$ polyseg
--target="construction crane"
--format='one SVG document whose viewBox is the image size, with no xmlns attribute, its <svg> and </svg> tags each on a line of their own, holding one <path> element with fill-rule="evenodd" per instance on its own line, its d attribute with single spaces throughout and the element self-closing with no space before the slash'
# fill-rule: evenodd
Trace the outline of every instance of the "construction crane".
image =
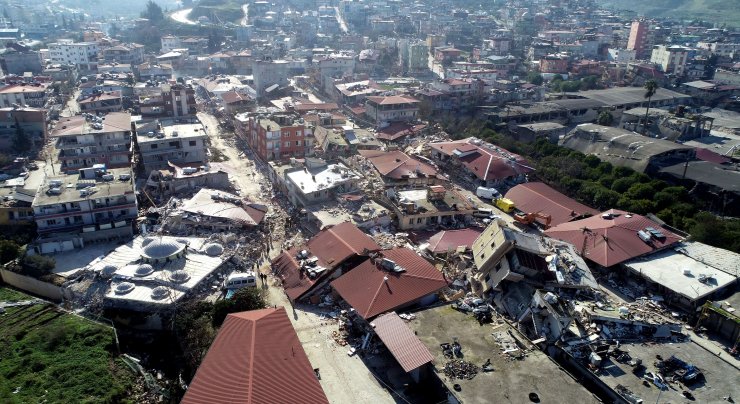
<svg viewBox="0 0 740 404">
<path fill-rule="evenodd" d="M 529 213 L 518 211 L 513 214 L 513 218 L 518 222 L 527 225 L 533 224 L 538 218 L 545 221 L 544 225 L 545 229 L 549 228 L 552 220 L 551 215 L 545 214 L 539 212 Z"/>
</svg>

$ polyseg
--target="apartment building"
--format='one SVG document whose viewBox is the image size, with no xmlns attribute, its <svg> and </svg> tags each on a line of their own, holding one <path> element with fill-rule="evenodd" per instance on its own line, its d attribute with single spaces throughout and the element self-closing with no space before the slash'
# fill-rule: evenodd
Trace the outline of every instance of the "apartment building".
<svg viewBox="0 0 740 404">
<path fill-rule="evenodd" d="M 133 224 L 139 212 L 130 168 L 114 170 L 106 168 L 104 164 L 99 164 L 89 168 L 83 168 L 72 174 L 50 177 L 40 186 L 32 203 L 33 213 L 39 237 L 28 249 L 32 252 L 43 254 L 67 251 L 82 247 L 89 242 L 131 238 L 133 234 Z"/>
<path fill-rule="evenodd" d="M 651 62 L 659 65 L 662 71 L 666 73 L 682 77 L 685 72 L 689 49 L 685 47 L 677 45 L 655 45 L 652 51 L 651 58 Z"/>
<path fill-rule="evenodd" d="M 45 109 L 32 108 L 0 108 L 0 151 L 5 152 L 12 152 L 14 148 L 14 140 L 17 134 L 18 126 L 22 129 L 23 133 L 30 141 L 32 147 L 39 148 L 43 146 L 47 136 L 47 128 L 46 124 L 47 112 Z"/>
<path fill-rule="evenodd" d="M 191 85 L 175 84 L 162 85 L 162 94 L 164 113 L 168 116 L 176 118 L 195 115 L 197 113 L 195 97 L 195 91 Z"/>
<path fill-rule="evenodd" d="M 66 117 L 60 119 L 51 135 L 56 141 L 57 157 L 63 172 L 73 171 L 82 168 L 87 168 L 102 164 L 109 168 L 129 167 L 131 156 L 131 115 L 126 112 L 113 112 L 101 117 L 88 114 Z"/>
<path fill-rule="evenodd" d="M 21 107 L 26 106 L 36 108 L 41 108 L 45 107 L 50 91 L 50 83 L 20 83 L 5 86 L 0 88 L 0 108 L 13 107 Z"/>
<path fill-rule="evenodd" d="M 283 160 L 291 158 L 301 158 L 313 155 L 314 142 L 313 127 L 300 119 L 296 119 L 292 116 L 280 115 L 273 115 L 266 117 L 256 115 L 242 114 L 235 117 L 236 134 L 246 140 L 254 152 L 262 159 L 266 161 L 275 160 Z"/>
<path fill-rule="evenodd" d="M 632 23 L 628 40 L 627 49 L 636 51 L 636 57 L 639 59 L 643 59 L 647 57 L 649 52 L 652 48 L 653 35 L 651 33 L 650 21 L 642 19 L 631 22 Z"/>
<path fill-rule="evenodd" d="M 128 44 L 123 44 L 110 47 L 103 50 L 102 53 L 103 58 L 106 63 L 111 63 L 115 62 L 118 63 L 134 65 L 143 63 L 144 59 L 144 45 L 133 43 Z"/>
<path fill-rule="evenodd" d="M 95 70 L 98 62 L 99 45 L 95 42 L 82 42 L 76 43 L 71 40 L 61 40 L 56 43 L 49 44 L 49 60 L 54 64 L 74 66 L 81 70 Z"/>
<path fill-rule="evenodd" d="M 394 96 L 369 96 L 366 100 L 366 115 L 378 125 L 381 126 L 386 123 L 398 121 L 411 121 L 417 119 L 419 111 L 419 101 L 409 96 L 403 96 L 398 95 Z"/>
<path fill-rule="evenodd" d="M 195 119 L 190 123 L 177 123 L 173 120 L 148 122 L 136 127 L 136 138 L 138 162 L 143 166 L 144 172 L 148 174 L 153 170 L 167 169 L 171 163 L 181 166 L 189 164 L 199 166 L 207 160 L 207 151 L 206 144 L 207 134 L 202 124 Z"/>
</svg>

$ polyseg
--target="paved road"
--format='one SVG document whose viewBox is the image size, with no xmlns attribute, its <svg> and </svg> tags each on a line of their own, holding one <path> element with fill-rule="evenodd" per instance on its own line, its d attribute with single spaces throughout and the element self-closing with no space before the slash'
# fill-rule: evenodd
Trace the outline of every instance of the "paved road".
<svg viewBox="0 0 740 404">
<path fill-rule="evenodd" d="M 183 24 L 192 25 L 196 25 L 199 24 L 195 21 L 191 20 L 188 18 L 188 14 L 192 11 L 192 7 L 187 9 L 183 9 L 170 14 L 170 17 L 175 21 Z"/>
</svg>

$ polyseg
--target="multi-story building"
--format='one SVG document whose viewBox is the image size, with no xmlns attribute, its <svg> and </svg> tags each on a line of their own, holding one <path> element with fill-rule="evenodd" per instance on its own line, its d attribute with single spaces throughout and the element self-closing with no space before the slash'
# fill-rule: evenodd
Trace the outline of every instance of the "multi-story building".
<svg viewBox="0 0 740 404">
<path fill-rule="evenodd" d="M 539 66 L 540 72 L 545 73 L 560 74 L 564 74 L 568 72 L 568 59 L 555 55 L 548 55 L 539 59 Z"/>
<path fill-rule="evenodd" d="M 643 59 L 647 57 L 649 52 L 652 48 L 653 37 L 651 34 L 650 22 L 643 19 L 632 21 L 632 23 L 628 40 L 627 49 L 634 50 L 636 51 L 636 57 L 639 59 Z"/>
<path fill-rule="evenodd" d="M 138 207 L 131 170 L 127 169 L 110 170 L 101 164 L 90 168 L 84 168 L 73 174 L 50 177 L 40 186 L 33 201 L 32 207 L 39 237 L 29 249 L 32 253 L 43 254 L 66 251 L 84 247 L 86 242 L 105 241 L 130 238 L 133 234 L 133 224 L 138 214 Z"/>
<path fill-rule="evenodd" d="M 366 115 L 378 125 L 380 126 L 386 123 L 398 121 L 411 121 L 417 119 L 419 111 L 419 101 L 409 96 L 369 96 L 366 100 Z"/>
<path fill-rule="evenodd" d="M 689 50 L 690 49 L 677 45 L 656 45 L 653 49 L 651 56 L 651 62 L 659 65 L 662 71 L 669 74 L 673 74 L 677 76 L 683 76 L 686 66 Z"/>
<path fill-rule="evenodd" d="M 104 61 L 108 63 L 114 62 L 118 63 L 135 65 L 143 63 L 144 55 L 144 45 L 133 43 L 125 44 L 114 46 L 104 49 L 102 53 Z"/>
<path fill-rule="evenodd" d="M 191 164 L 198 166 L 207 161 L 207 149 L 206 144 L 207 134 L 203 125 L 196 121 L 190 123 L 182 124 L 169 120 L 167 121 L 154 121 L 138 125 L 136 129 L 136 140 L 139 162 L 147 174 L 154 170 L 169 168 L 169 162 L 180 166 Z"/>
<path fill-rule="evenodd" d="M 8 85 L 0 88 L 0 107 L 14 107 L 27 106 L 37 108 L 41 108 L 45 107 L 48 97 L 50 91 L 49 87 L 49 83 L 21 83 Z"/>
<path fill-rule="evenodd" d="M 408 62 L 407 66 L 410 72 L 418 71 L 422 71 L 428 69 L 428 61 L 429 49 L 424 42 L 417 42 L 409 45 L 408 52 Z"/>
<path fill-rule="evenodd" d="M 246 115 L 236 115 L 235 124 L 237 135 L 246 140 L 254 152 L 262 159 L 266 161 L 275 160 L 286 160 L 290 158 L 300 158 L 313 155 L 314 142 L 313 127 L 290 116 L 276 115 L 265 117 L 244 114 Z"/>
<path fill-rule="evenodd" d="M 139 80 L 143 82 L 154 79 L 164 79 L 168 80 L 172 78 L 173 70 L 171 64 L 148 63 L 139 64 L 137 68 Z"/>
<path fill-rule="evenodd" d="M 96 42 L 83 42 L 75 43 L 71 40 L 60 40 L 60 42 L 49 44 L 49 60 L 54 64 L 74 66 L 81 70 L 93 70 L 97 68 L 99 47 Z"/>
<path fill-rule="evenodd" d="M 30 72 L 34 74 L 40 74 L 43 69 L 39 52 L 31 50 L 21 45 L 13 44 L 9 44 L 0 58 L 0 66 L 5 74 L 11 74 L 22 75 L 27 72 Z"/>
<path fill-rule="evenodd" d="M 166 35 L 161 38 L 161 53 L 165 53 L 173 51 L 173 50 L 183 48 L 182 42 L 180 38 L 175 36 L 170 35 Z"/>
<path fill-rule="evenodd" d="M 697 48 L 704 50 L 708 50 L 711 54 L 732 59 L 737 55 L 740 54 L 740 43 L 718 42 L 697 42 Z"/>
<path fill-rule="evenodd" d="M 166 115 L 172 117 L 182 117 L 195 115 L 197 111 L 195 97 L 195 91 L 191 85 L 175 84 L 170 84 L 162 86 L 162 97 L 164 105 L 163 106 Z"/>
<path fill-rule="evenodd" d="M 254 88 L 258 97 L 262 97 L 266 94 L 280 87 L 288 86 L 289 82 L 289 65 L 288 61 L 282 60 L 258 60 L 253 62 L 252 70 L 254 83 Z"/>
<path fill-rule="evenodd" d="M 308 160 L 305 167 L 297 167 L 284 173 L 285 181 L 288 192 L 288 197 L 294 206 L 305 207 L 334 199 L 338 194 L 347 193 L 357 190 L 361 176 L 341 163 L 328 165 L 319 159 L 319 164 L 312 165 Z"/>
<path fill-rule="evenodd" d="M 122 100 L 122 96 L 120 91 L 110 91 L 112 92 L 97 93 L 78 100 L 78 104 L 81 112 L 94 113 L 105 113 L 122 111 L 123 107 Z"/>
<path fill-rule="evenodd" d="M 131 115 L 126 112 L 113 112 L 101 117 L 94 116 L 89 114 L 66 117 L 60 119 L 51 135 L 56 141 L 56 147 L 58 151 L 58 160 L 61 164 L 61 171 L 66 172 L 102 164 L 109 168 L 130 167 L 131 151 Z"/>
<path fill-rule="evenodd" d="M 46 123 L 47 113 L 46 109 L 28 108 L 0 108 L 0 151 L 7 152 L 13 151 L 15 146 L 14 140 L 18 133 L 18 126 L 22 131 L 23 135 L 27 137 L 30 141 L 30 146 L 36 148 L 40 148 L 44 145 L 47 135 L 47 127 Z"/>
</svg>

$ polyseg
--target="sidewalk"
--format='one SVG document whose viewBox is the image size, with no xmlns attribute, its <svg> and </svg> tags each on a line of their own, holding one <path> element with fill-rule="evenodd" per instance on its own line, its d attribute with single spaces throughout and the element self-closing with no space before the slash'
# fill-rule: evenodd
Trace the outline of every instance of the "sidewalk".
<svg viewBox="0 0 740 404">
<path fill-rule="evenodd" d="M 702 337 L 697 334 L 692 330 L 685 330 L 690 337 L 692 342 L 700 346 L 709 352 L 713 354 L 738 370 L 740 370 L 740 361 L 732 356 L 727 352 L 721 346 L 714 342 Z"/>
</svg>

